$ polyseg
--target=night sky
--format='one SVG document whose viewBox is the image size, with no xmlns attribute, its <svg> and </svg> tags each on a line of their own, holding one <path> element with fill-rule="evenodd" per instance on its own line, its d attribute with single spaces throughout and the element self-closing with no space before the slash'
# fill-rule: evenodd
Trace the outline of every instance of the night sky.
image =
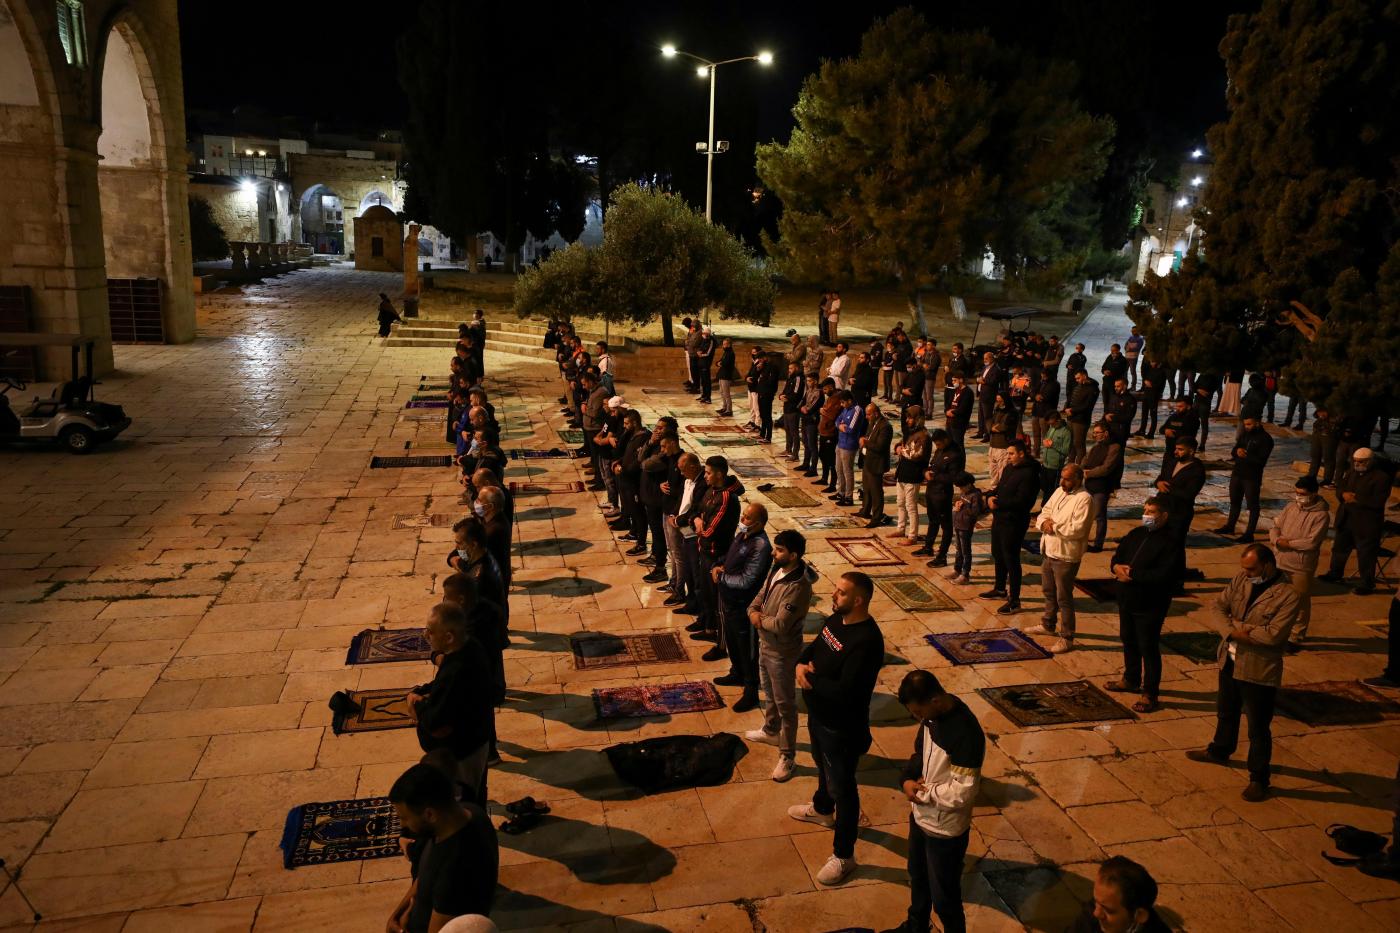
<svg viewBox="0 0 1400 933">
<path fill-rule="evenodd" d="M 416 0 L 373 3 L 351 0 L 335 3 L 332 23 L 323 4 L 247 0 L 235 7 L 192 0 L 180 0 L 187 108 L 227 111 L 246 104 L 328 126 L 368 129 L 400 127 L 405 103 L 396 81 L 395 40 L 418 6 Z M 935 25 L 988 29 L 999 39 L 1041 53 L 1075 58 L 1090 76 L 1102 65 L 1115 72 L 1100 85 L 1109 90 L 1124 70 L 1138 72 L 1143 90 L 1151 90 L 1147 120 L 1173 126 L 1204 128 L 1223 116 L 1224 70 L 1217 51 L 1228 13 L 1257 6 L 1239 2 L 1186 2 L 1169 5 L 1100 0 L 1037 3 L 1000 0 L 949 0 L 918 5 Z M 889 2 L 830 4 L 717 0 L 706 2 L 662 4 L 618 0 L 594 5 L 613 28 L 632 32 L 642 55 L 666 41 L 715 60 L 771 49 L 777 58 L 773 68 L 738 65 L 721 71 L 721 137 L 726 105 L 751 104 L 750 124 L 759 140 L 785 139 L 792 124 L 790 111 L 804 77 L 815 70 L 823 58 L 847 57 L 858 50 L 860 36 L 874 18 L 904 4 Z M 688 76 L 676 89 L 679 104 L 701 115 L 696 138 L 703 138 L 705 89 L 684 64 L 656 56 L 657 81 Z M 521 29 L 549 30 L 548 4 L 522 6 Z M 1126 35 L 1113 16 L 1138 17 Z M 531 67 L 550 69 L 547 60 Z"/>
</svg>

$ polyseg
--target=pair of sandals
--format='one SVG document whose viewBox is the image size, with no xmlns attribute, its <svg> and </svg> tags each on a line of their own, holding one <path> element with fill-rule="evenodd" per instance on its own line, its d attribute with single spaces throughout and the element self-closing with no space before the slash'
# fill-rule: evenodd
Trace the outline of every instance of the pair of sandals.
<svg viewBox="0 0 1400 933">
<path fill-rule="evenodd" d="M 501 825 L 500 829 L 509 834 L 521 834 L 535 827 L 550 810 L 548 805 L 537 801 L 532 797 L 527 796 L 506 805 L 506 810 L 512 817 Z"/>
<path fill-rule="evenodd" d="M 1132 705 L 1132 711 L 1145 714 L 1155 712 L 1161 708 L 1161 704 L 1156 697 L 1144 697 Z M 1105 684 L 1105 689 L 1111 692 L 1120 693 L 1140 693 L 1142 688 L 1129 685 L 1120 680 Z"/>
</svg>

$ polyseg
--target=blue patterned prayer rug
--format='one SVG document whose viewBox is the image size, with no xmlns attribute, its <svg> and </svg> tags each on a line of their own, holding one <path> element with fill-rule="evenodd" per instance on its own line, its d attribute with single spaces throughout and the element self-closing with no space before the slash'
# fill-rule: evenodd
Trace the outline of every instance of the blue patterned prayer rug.
<svg viewBox="0 0 1400 933">
<path fill-rule="evenodd" d="M 367 798 L 305 804 L 294 808 L 288 814 L 280 844 L 285 868 L 290 870 L 305 866 L 390 857 L 402 854 L 399 845 L 400 825 L 394 806 L 387 798 Z"/>
<path fill-rule="evenodd" d="M 406 661 L 421 661 L 430 659 L 431 650 L 422 628 L 396 630 L 366 629 L 353 637 L 345 662 L 349 665 Z"/>
<path fill-rule="evenodd" d="M 957 665 L 1048 659 L 1051 655 L 1016 629 L 1006 629 L 925 635 L 925 640 L 953 663 Z"/>
<path fill-rule="evenodd" d="M 436 401 L 410 401 L 404 404 L 405 409 L 445 409 L 449 407 L 449 402 L 445 400 L 440 400 Z"/>
<path fill-rule="evenodd" d="M 665 715 L 719 709 L 724 706 L 715 687 L 707 682 L 683 682 L 671 684 L 627 686 L 592 690 L 592 696 L 598 719 L 607 719 Z"/>
</svg>

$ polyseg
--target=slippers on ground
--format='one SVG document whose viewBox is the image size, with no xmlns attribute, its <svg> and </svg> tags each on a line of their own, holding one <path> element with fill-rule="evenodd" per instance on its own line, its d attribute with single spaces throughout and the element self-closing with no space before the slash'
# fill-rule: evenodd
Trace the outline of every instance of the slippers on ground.
<svg viewBox="0 0 1400 933">
<path fill-rule="evenodd" d="M 516 801 L 506 804 L 505 810 L 513 816 L 521 816 L 533 813 L 538 814 L 545 814 L 550 812 L 549 805 L 536 801 L 532 796 L 526 796 Z"/>
<path fill-rule="evenodd" d="M 1160 703 L 1155 700 L 1143 699 L 1133 704 L 1132 708 L 1135 712 L 1147 714 L 1155 712 L 1160 709 Z"/>
<path fill-rule="evenodd" d="M 539 811 L 531 812 L 517 815 L 513 818 L 502 823 L 500 830 L 508 834 L 521 834 L 535 827 L 545 814 Z"/>
<path fill-rule="evenodd" d="M 1103 685 L 1104 689 L 1110 692 L 1121 693 L 1135 693 L 1140 692 L 1140 688 L 1128 685 L 1120 681 L 1111 681 Z"/>
</svg>

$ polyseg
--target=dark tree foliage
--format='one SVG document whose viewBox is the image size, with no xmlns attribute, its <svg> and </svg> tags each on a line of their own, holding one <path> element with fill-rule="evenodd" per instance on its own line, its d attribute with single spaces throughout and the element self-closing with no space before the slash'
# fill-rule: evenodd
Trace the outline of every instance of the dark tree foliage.
<svg viewBox="0 0 1400 933">
<path fill-rule="evenodd" d="M 758 174 L 783 203 L 777 256 L 786 274 L 803 281 L 863 284 L 900 283 L 923 332 L 921 290 L 943 286 L 990 246 L 1005 265 L 1009 282 L 1026 285 L 1069 279 L 1098 240 L 1090 188 L 1102 170 L 1113 126 L 1084 112 L 1075 104 L 1075 68 L 1000 46 L 986 34 L 935 32 L 920 14 L 904 8 L 875 24 L 864 36 L 858 57 L 826 63 L 805 82 L 794 112 L 797 124 L 788 142 L 758 147 Z"/>
<path fill-rule="evenodd" d="M 1339 411 L 1389 412 L 1400 368 L 1400 130 L 1393 113 L 1400 94 L 1400 3 L 1395 0 L 1266 0 L 1259 13 L 1232 17 L 1221 47 L 1229 75 L 1228 119 L 1208 133 L 1214 165 L 1203 196 L 1204 257 L 1184 263 L 1182 270 L 1132 288 L 1129 313 L 1156 346 L 1167 347 L 1176 362 L 1204 371 L 1284 365 L 1284 388 Z"/>
<path fill-rule="evenodd" d="M 571 152 L 551 148 L 548 73 L 525 65 L 542 54 L 529 29 L 520 29 L 513 9 L 443 0 L 428 0 L 420 6 L 417 20 L 399 40 L 400 81 L 410 102 L 405 131 L 408 193 L 404 212 L 414 220 L 430 223 L 460 242 L 472 243 L 478 233 L 490 230 L 503 239 L 509 254 L 517 253 L 528 232 L 542 239 L 556 229 L 571 240 L 582 230 L 584 209 L 592 192 L 591 178 L 574 163 Z"/>
<path fill-rule="evenodd" d="M 215 219 L 211 206 L 204 198 L 193 196 L 188 198 L 190 219 L 192 256 L 195 261 L 212 261 L 229 257 L 229 247 L 225 232 Z"/>
</svg>

